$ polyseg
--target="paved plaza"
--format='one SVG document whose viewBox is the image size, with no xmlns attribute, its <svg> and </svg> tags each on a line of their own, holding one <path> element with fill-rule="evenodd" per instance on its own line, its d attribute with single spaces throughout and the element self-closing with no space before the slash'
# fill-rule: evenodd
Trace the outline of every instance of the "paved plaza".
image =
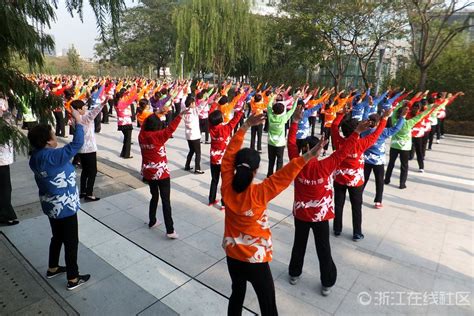
<svg viewBox="0 0 474 316">
<path fill-rule="evenodd" d="M 183 122 L 166 146 L 171 174 L 171 200 L 175 228 L 181 237 L 177 240 L 167 240 L 163 224 L 154 230 L 147 227 L 149 188 L 140 181 L 139 169 L 141 160 L 137 137 L 138 129 L 133 131 L 132 160 L 119 159 L 122 137 L 112 117 L 110 125 L 102 125 L 102 132 L 97 135 L 99 166 L 96 194 L 103 198 L 99 202 L 83 203 L 78 214 L 80 240 L 78 260 L 80 272 L 93 275 L 88 283 L 74 291 L 66 291 L 65 276 L 45 281 L 50 235 L 48 219 L 39 209 L 37 189 L 26 157 L 19 157 L 12 166 L 13 202 L 21 221 L 17 226 L 1 227 L 0 275 L 16 260 L 24 260 L 22 266 L 30 267 L 28 276 L 35 275 L 37 285 L 45 288 L 43 297 L 33 289 L 25 288 L 25 292 L 32 291 L 39 295 L 35 301 L 25 301 L 20 293 L 3 287 L 5 276 L 0 276 L 0 314 L 22 314 L 26 307 L 32 314 L 46 300 L 55 300 L 47 314 L 120 315 L 225 315 L 231 290 L 231 284 L 221 243 L 224 229 L 224 213 L 217 208 L 206 206 L 210 181 L 209 158 L 209 145 L 202 144 L 203 175 L 194 175 L 183 170 L 187 149 Z M 441 315 L 473 315 L 474 251 L 473 243 L 474 138 L 448 136 L 427 153 L 425 174 L 418 173 L 416 161 L 411 161 L 406 191 L 398 189 L 399 168 L 395 168 L 391 184 L 385 187 L 384 209 L 373 209 L 374 183 L 371 178 L 364 193 L 363 218 L 364 241 L 352 242 L 352 224 L 349 200 L 345 204 L 343 232 L 340 237 L 331 236 L 331 246 L 338 273 L 337 281 L 330 296 L 324 298 L 320 293 L 319 268 L 313 237 L 309 241 L 302 278 L 296 286 L 289 284 L 288 268 L 294 232 L 292 212 L 293 190 L 292 185 L 268 205 L 273 237 L 274 249 L 271 267 L 275 285 L 278 310 L 281 315 L 371 315 L 394 314 Z M 258 302 L 252 287 L 248 284 L 244 315 L 259 314 Z M 264 147 L 258 179 L 263 179 L 267 166 L 266 134 L 264 134 Z M 163 221 L 160 202 L 157 215 Z M 11 302 L 10 309 L 1 306 L 6 301 Z M 11 258 L 6 259 L 7 248 Z"/>
</svg>

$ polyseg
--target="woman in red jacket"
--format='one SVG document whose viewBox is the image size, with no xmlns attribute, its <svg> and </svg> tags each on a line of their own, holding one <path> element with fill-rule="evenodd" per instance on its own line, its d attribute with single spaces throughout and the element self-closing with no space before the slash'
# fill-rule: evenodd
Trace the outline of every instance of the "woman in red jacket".
<svg viewBox="0 0 474 316">
<path fill-rule="evenodd" d="M 295 235 L 289 267 L 290 283 L 295 286 L 299 280 L 302 271 L 310 228 L 313 232 L 319 263 L 322 288 L 321 293 L 325 296 L 329 295 L 337 277 L 337 270 L 332 258 L 329 237 L 329 220 L 334 218 L 333 185 L 333 179 L 332 175 L 334 171 L 348 155 L 355 152 L 360 133 L 370 127 L 370 122 L 367 121 L 359 124 L 355 131 L 351 134 L 346 143 L 334 153 L 322 160 L 311 159 L 296 177 L 294 183 L 294 198 L 293 211 L 295 227 Z M 290 160 L 300 156 L 296 140 L 298 124 L 302 117 L 304 108 L 300 106 L 295 112 L 288 136 L 288 153 Z M 319 141 L 315 136 L 308 136 L 301 144 L 303 154 L 315 146 Z"/>
<path fill-rule="evenodd" d="M 150 115 L 145 121 L 140 132 L 138 137 L 142 155 L 142 164 L 141 171 L 144 179 L 148 182 L 152 196 L 149 207 L 149 228 L 155 227 L 160 224 L 156 217 L 157 206 L 158 202 L 158 194 L 160 194 L 162 201 L 164 219 L 168 238 L 175 239 L 180 236 L 174 231 L 170 200 L 170 172 L 167 165 L 167 160 L 165 144 L 179 125 L 183 114 L 182 112 L 165 128 L 164 124 L 156 114 Z"/>
</svg>

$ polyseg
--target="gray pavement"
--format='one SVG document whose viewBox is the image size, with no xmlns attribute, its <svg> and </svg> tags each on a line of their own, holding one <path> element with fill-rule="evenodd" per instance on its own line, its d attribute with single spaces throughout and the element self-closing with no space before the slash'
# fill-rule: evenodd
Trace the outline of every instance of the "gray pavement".
<svg viewBox="0 0 474 316">
<path fill-rule="evenodd" d="M 313 237 L 309 242 L 301 281 L 295 286 L 289 285 L 287 273 L 294 233 L 292 213 L 293 187 L 289 188 L 268 205 L 274 240 L 274 258 L 271 267 L 275 283 L 278 309 L 281 315 L 303 315 L 434 314 L 471 315 L 473 311 L 473 195 L 474 189 L 473 160 L 474 138 L 449 136 L 427 153 L 425 174 L 417 173 L 416 161 L 412 161 L 406 190 L 398 190 L 398 168 L 394 172 L 392 184 L 385 187 L 383 210 L 373 209 L 374 183 L 370 180 L 364 193 L 363 224 L 365 240 L 355 244 L 351 239 L 351 221 L 350 202 L 346 203 L 344 215 L 345 228 L 339 238 L 331 237 L 333 256 L 338 269 L 338 279 L 331 295 L 325 298 L 320 295 L 319 269 Z M 226 313 L 228 298 L 231 292 L 230 281 L 221 244 L 224 215 L 220 210 L 206 205 L 210 180 L 209 163 L 209 145 L 202 145 L 204 175 L 195 175 L 182 171 L 187 150 L 182 124 L 167 145 L 167 149 L 172 178 L 171 198 L 175 227 L 180 236 L 179 240 L 167 240 L 163 225 L 151 230 L 147 227 L 149 192 L 139 176 L 140 156 L 137 138 L 138 130 L 133 131 L 132 160 L 119 159 L 122 136 L 113 121 L 96 136 L 99 146 L 99 172 L 95 193 L 104 198 L 98 202 L 83 204 L 79 217 L 80 244 L 79 265 L 82 273 L 92 273 L 92 281 L 75 291 L 65 291 L 65 279 L 58 278 L 47 281 L 61 297 L 80 314 L 89 315 L 100 314 L 221 315 Z M 43 276 L 47 267 L 47 256 L 50 233 L 47 219 L 39 210 L 36 186 L 25 158 L 20 157 L 12 166 L 13 198 L 15 207 L 22 220 L 19 225 L 0 229 L 36 270 Z M 248 286 L 244 314 L 259 313 L 258 302 L 252 287 Z M 258 178 L 263 179 L 267 164 L 265 146 Z M 21 299 L 10 293 L 10 300 Z M 0 269 L 5 265 L 0 259 Z"/>
</svg>

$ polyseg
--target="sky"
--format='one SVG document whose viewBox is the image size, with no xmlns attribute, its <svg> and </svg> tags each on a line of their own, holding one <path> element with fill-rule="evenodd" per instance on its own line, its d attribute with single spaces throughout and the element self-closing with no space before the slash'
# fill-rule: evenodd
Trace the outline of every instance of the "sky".
<svg viewBox="0 0 474 316">
<path fill-rule="evenodd" d="M 73 18 L 67 11 L 63 1 L 59 1 L 59 6 L 56 11 L 56 21 L 51 24 L 51 29 L 48 31 L 44 30 L 55 37 L 56 55 L 62 55 L 63 49 L 67 50 L 72 44 L 78 50 L 82 58 L 90 58 L 94 57 L 94 50 L 93 48 L 99 35 L 94 14 L 88 3 L 88 0 L 84 0 L 83 13 L 83 22 L 76 13 Z M 137 4 L 137 0 L 125 0 L 127 7 L 133 6 Z"/>
</svg>

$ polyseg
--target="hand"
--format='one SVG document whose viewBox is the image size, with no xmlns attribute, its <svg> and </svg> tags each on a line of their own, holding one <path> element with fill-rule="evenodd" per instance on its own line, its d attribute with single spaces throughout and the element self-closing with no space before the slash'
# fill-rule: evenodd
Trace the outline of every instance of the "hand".
<svg viewBox="0 0 474 316">
<path fill-rule="evenodd" d="M 298 105 L 294 112 L 293 117 L 293 122 L 299 122 L 303 117 L 304 107 L 302 105 Z"/>
<path fill-rule="evenodd" d="M 265 116 L 263 113 L 261 114 L 256 115 L 252 114 L 251 117 L 250 115 L 244 124 L 244 126 L 247 125 L 247 127 L 256 126 L 264 123 L 265 121 Z"/>
<path fill-rule="evenodd" d="M 359 123 L 355 130 L 356 133 L 360 134 L 365 131 L 369 129 L 371 126 L 371 122 L 370 120 L 366 120 Z"/>
<path fill-rule="evenodd" d="M 390 109 L 385 110 L 383 113 L 382 117 L 384 118 L 388 118 L 392 113 L 392 108 L 388 108 Z M 407 107 L 404 108 L 408 109 Z"/>
<path fill-rule="evenodd" d="M 71 114 L 76 124 L 80 124 L 81 122 L 81 116 L 79 112 L 75 109 L 74 110 L 71 106 Z"/>
</svg>

